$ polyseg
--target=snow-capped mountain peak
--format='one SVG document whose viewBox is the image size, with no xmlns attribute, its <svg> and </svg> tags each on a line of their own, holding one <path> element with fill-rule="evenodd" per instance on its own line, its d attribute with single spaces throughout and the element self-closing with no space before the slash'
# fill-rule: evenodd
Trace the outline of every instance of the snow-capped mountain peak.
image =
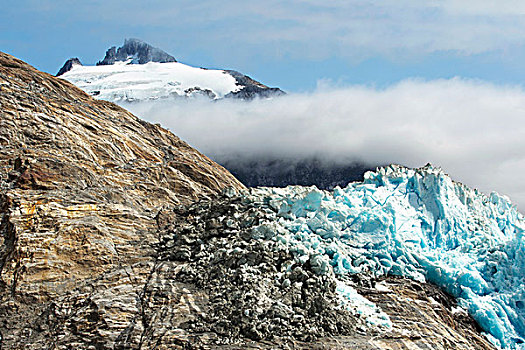
<svg viewBox="0 0 525 350">
<path fill-rule="evenodd" d="M 83 66 L 78 59 L 69 59 L 56 75 L 69 81 L 93 96 L 97 98 L 117 103 L 130 102 L 188 97 L 192 98 L 200 96 L 212 99 L 233 98 L 250 99 L 258 97 L 266 98 L 285 94 L 278 88 L 271 88 L 237 71 L 197 68 L 178 62 L 173 56 L 138 39 L 126 39 L 123 46 L 117 48 L 113 46 L 106 51 L 105 57 L 94 66 Z"/>
</svg>

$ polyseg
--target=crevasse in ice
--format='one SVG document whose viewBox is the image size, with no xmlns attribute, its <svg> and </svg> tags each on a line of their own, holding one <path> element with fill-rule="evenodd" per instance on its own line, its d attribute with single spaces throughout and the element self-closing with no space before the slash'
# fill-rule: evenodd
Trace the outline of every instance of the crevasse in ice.
<svg viewBox="0 0 525 350">
<path fill-rule="evenodd" d="M 395 274 L 435 283 L 457 298 L 482 327 L 495 345 L 510 349 L 525 349 L 525 249 L 524 244 L 525 220 L 507 198 L 493 193 L 487 196 L 462 184 L 453 181 L 440 169 L 429 165 L 416 170 L 393 165 L 366 174 L 363 183 L 350 183 L 345 189 L 337 188 L 330 192 L 318 190 L 314 187 L 261 188 L 252 191 L 252 200 L 263 201 L 279 211 L 278 234 L 274 237 L 304 261 L 309 259 L 312 266 L 319 274 L 332 269 L 338 274 L 351 274 L 364 273 L 376 275 Z"/>
</svg>

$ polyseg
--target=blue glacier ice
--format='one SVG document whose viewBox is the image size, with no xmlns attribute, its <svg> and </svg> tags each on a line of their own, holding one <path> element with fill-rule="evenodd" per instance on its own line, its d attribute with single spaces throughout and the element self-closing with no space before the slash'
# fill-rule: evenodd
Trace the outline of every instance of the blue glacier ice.
<svg viewBox="0 0 525 350">
<path fill-rule="evenodd" d="M 330 192 L 310 187 L 264 188 L 252 190 L 251 200 L 263 201 L 278 212 L 278 225 L 267 228 L 276 232 L 273 237 L 303 262 L 309 260 L 317 273 L 325 273 L 330 269 L 340 275 L 364 273 L 378 276 L 390 274 L 403 276 L 436 284 L 458 299 L 460 305 L 470 313 L 485 331 L 487 336 L 496 346 L 507 349 L 525 349 L 525 249 L 524 244 L 525 220 L 508 198 L 494 193 L 488 196 L 453 180 L 440 169 L 429 165 L 418 170 L 392 165 L 366 174 L 363 182 L 350 184 L 345 188 L 337 188 Z"/>
</svg>

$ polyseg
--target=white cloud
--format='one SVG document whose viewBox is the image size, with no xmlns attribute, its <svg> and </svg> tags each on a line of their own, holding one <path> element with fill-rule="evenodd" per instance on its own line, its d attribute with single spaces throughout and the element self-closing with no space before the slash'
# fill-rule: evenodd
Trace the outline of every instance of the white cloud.
<svg viewBox="0 0 525 350">
<path fill-rule="evenodd" d="M 281 98 L 248 102 L 236 101 L 222 101 L 214 104 L 204 101 L 187 101 L 143 103 L 124 106 L 149 120 L 159 122 L 206 154 L 217 157 L 267 155 L 298 158 L 318 155 L 325 159 L 344 161 L 359 160 L 374 164 L 398 163 L 413 167 L 419 167 L 429 162 L 440 166 L 454 178 L 487 193 L 494 190 L 507 195 L 524 210 L 525 206 L 525 183 L 522 176 L 525 172 L 525 91 L 517 87 L 492 85 L 484 82 L 453 79 L 432 81 L 407 80 L 386 89 L 377 89 L 360 86 L 332 89 L 325 87 L 314 93 L 289 95 Z"/>
<path fill-rule="evenodd" d="M 517 16 L 525 14 L 525 3 L 520 0 L 501 0 L 497 1 L 489 0 L 443 0 L 439 1 L 434 1 L 433 4 L 444 9 L 448 12 L 453 14 L 470 15 L 487 15 L 491 16 L 498 15 L 504 15 Z"/>
<path fill-rule="evenodd" d="M 214 0 L 182 1 L 155 0 L 150 2 L 138 1 L 119 1 L 115 0 L 80 2 L 71 10 L 70 2 L 62 0 L 38 2 L 33 0 L 28 8 L 47 13 L 56 13 L 74 23 L 92 23 L 94 30 L 101 30 L 107 37 L 106 28 L 117 28 L 132 35 L 138 31 L 145 35 L 144 39 L 167 43 L 176 56 L 181 48 L 194 50 L 213 47 L 218 52 L 222 46 L 225 54 L 253 57 L 262 55 L 266 57 L 285 56 L 294 58 L 323 59 L 330 57 L 345 57 L 352 60 L 357 60 L 382 55 L 394 58 L 420 56 L 437 52 L 450 52 L 465 55 L 499 52 L 523 47 L 525 43 L 525 2 L 509 0 L 494 1 L 484 0 L 388 0 L 363 1 L 359 0 L 296 0 L 284 1 L 274 0 L 260 1 L 232 0 L 227 2 Z"/>
</svg>

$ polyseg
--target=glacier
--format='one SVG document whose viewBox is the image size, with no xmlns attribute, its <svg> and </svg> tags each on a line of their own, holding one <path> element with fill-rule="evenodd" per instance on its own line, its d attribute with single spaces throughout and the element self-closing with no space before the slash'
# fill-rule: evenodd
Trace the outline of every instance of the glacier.
<svg viewBox="0 0 525 350">
<path fill-rule="evenodd" d="M 461 306 L 468 311 L 484 330 L 487 337 L 495 346 L 506 349 L 525 349 L 525 249 L 524 245 L 525 221 L 522 215 L 507 197 L 493 193 L 488 196 L 453 180 L 440 169 L 429 165 L 418 169 L 412 169 L 394 165 L 367 172 L 364 181 L 351 183 L 344 188 L 337 187 L 332 191 L 322 191 L 314 187 L 259 188 L 251 190 L 245 197 L 245 201 L 263 203 L 278 213 L 278 221 L 271 224 L 263 223 L 254 230 L 254 237 L 269 237 L 293 253 L 300 262 L 309 261 L 315 272 L 321 274 L 332 271 L 341 276 L 352 274 L 367 274 L 378 277 L 384 275 L 398 275 L 436 284 L 456 298 Z M 339 293 L 349 299 L 356 298 L 351 289 L 342 284 L 338 288 Z M 380 316 L 376 321 L 387 327 L 390 320 Z M 356 301 L 370 309 L 375 309 L 364 301 Z"/>
</svg>

